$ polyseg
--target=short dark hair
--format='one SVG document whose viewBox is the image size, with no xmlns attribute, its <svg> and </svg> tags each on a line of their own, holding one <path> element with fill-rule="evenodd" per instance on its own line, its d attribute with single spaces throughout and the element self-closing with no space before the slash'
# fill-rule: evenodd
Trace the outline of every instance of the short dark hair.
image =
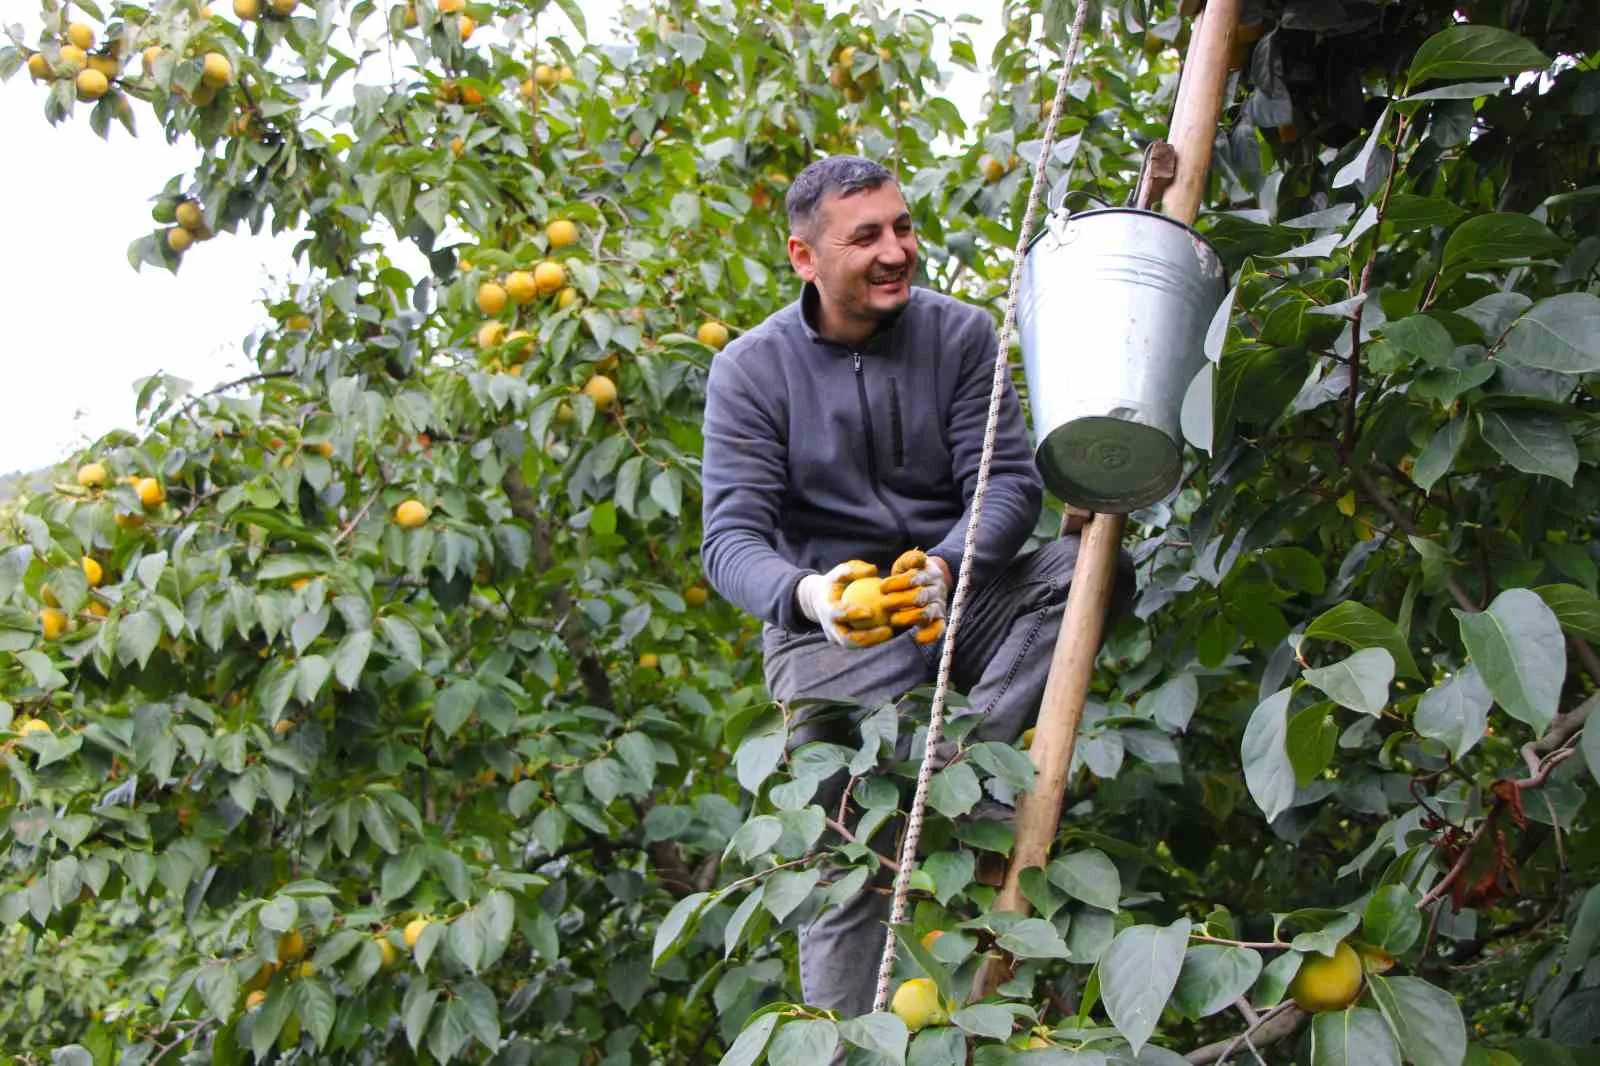
<svg viewBox="0 0 1600 1066">
<path fill-rule="evenodd" d="M 861 191 L 875 189 L 895 179 L 889 170 L 874 161 L 855 155 L 836 155 L 826 157 L 805 167 L 794 180 L 786 196 L 786 206 L 791 232 L 804 236 L 810 236 L 823 201 L 830 195 L 845 197 Z"/>
</svg>

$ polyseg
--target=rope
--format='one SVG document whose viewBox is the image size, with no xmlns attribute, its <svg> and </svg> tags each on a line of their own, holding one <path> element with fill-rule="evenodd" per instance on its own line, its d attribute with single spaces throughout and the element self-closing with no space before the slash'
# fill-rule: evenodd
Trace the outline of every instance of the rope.
<svg viewBox="0 0 1600 1066">
<path fill-rule="evenodd" d="M 1010 367 L 1009 349 L 1015 330 L 1018 298 L 1025 253 L 1031 240 L 1045 186 L 1046 168 L 1077 56 L 1089 2 L 1078 0 L 1072 29 L 1034 172 L 1030 193 L 1017 244 L 1003 323 L 998 339 L 983 448 L 964 541 L 963 554 L 946 629 L 923 753 L 893 889 L 890 921 L 881 958 L 873 1010 L 880 1013 L 887 1008 L 896 948 L 895 927 L 904 923 L 911 876 L 920 841 L 937 743 L 941 738 L 955 644 L 970 583 L 971 565 L 991 466 L 1002 398 Z"/>
</svg>

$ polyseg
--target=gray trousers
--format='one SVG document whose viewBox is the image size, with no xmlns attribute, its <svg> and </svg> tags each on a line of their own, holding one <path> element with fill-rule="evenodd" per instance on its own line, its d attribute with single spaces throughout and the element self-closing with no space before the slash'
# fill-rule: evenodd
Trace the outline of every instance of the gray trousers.
<svg viewBox="0 0 1600 1066">
<path fill-rule="evenodd" d="M 1013 743 L 1036 719 L 1081 539 L 1071 534 L 1034 552 L 1019 555 L 990 583 L 967 598 L 956 646 L 951 683 L 984 719 L 967 736 L 975 740 Z M 942 642 L 918 646 L 909 630 L 884 643 L 863 650 L 831 644 L 819 629 L 793 633 L 769 625 L 764 632 L 765 675 L 770 694 L 780 702 L 811 698 L 843 699 L 874 709 L 935 680 Z M 851 900 L 821 913 L 800 932 L 801 985 L 807 1003 L 853 1017 L 870 1012 L 889 908 L 888 897 L 870 885 Z M 818 739 L 858 747 L 855 723 L 834 714 L 803 719 L 791 731 L 789 749 Z M 813 800 L 833 816 L 848 779 L 844 770 L 821 784 Z M 1134 587 L 1131 563 L 1124 553 L 1119 569 L 1115 602 L 1126 603 Z M 891 829 L 872 842 L 882 854 L 894 853 Z"/>
</svg>

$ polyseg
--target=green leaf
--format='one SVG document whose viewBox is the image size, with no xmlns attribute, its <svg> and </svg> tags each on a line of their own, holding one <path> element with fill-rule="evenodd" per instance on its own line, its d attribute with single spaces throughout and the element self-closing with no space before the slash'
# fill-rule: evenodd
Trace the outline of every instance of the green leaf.
<svg viewBox="0 0 1600 1066">
<path fill-rule="evenodd" d="M 909 1035 L 903 1020 L 891 1013 L 872 1013 L 843 1021 L 839 1026 L 839 1033 L 847 1043 L 871 1052 L 899 1066 L 904 1066 Z"/>
<path fill-rule="evenodd" d="M 1289 986 L 1303 962 L 1304 956 L 1297 952 L 1289 951 L 1281 954 L 1266 966 L 1251 992 L 1250 1001 L 1259 1008 L 1266 1009 L 1276 1006 L 1281 1002 Z"/>
<path fill-rule="evenodd" d="M 738 1036 L 719 1062 L 718 1066 L 751 1066 L 760 1059 L 781 1018 L 775 1011 L 757 1015 Z"/>
<path fill-rule="evenodd" d="M 708 905 L 716 900 L 717 893 L 697 892 L 685 897 L 677 902 L 663 920 L 655 936 L 652 951 L 652 967 L 658 966 L 677 952 L 692 933 L 699 916 Z"/>
<path fill-rule="evenodd" d="M 922 868 L 934 882 L 934 894 L 940 905 L 946 905 L 972 882 L 975 873 L 976 859 L 970 850 L 946 850 L 930 855 L 922 864 Z"/>
<path fill-rule="evenodd" d="M 436 698 L 433 713 L 434 723 L 446 737 L 454 735 L 467 720 L 475 708 L 482 694 L 481 689 L 477 682 L 469 679 L 455 682 L 443 689 Z"/>
<path fill-rule="evenodd" d="M 1341 706 L 1373 716 L 1379 716 L 1388 702 L 1389 687 L 1394 675 L 1394 658 L 1383 646 L 1361 649 L 1345 659 L 1326 667 L 1304 670 L 1304 679 Z"/>
<path fill-rule="evenodd" d="M 781 922 L 807 898 L 820 879 L 820 870 L 814 867 L 809 869 L 789 870 L 780 870 L 770 876 L 765 886 L 763 904 L 776 921 Z"/>
<path fill-rule="evenodd" d="M 1515 412 L 1495 409 L 1478 411 L 1480 430 L 1485 440 L 1514 468 L 1528 474 L 1549 476 L 1571 487 L 1579 462 L 1577 446 L 1563 419 L 1558 416 L 1541 412 Z"/>
<path fill-rule="evenodd" d="M 772 1066 L 816 1066 L 829 1062 L 838 1044 L 838 1029 L 834 1022 L 826 1019 L 795 1019 L 786 1022 L 779 1028 L 767 1051 L 767 1062 Z"/>
<path fill-rule="evenodd" d="M 1294 772 L 1297 787 L 1305 788 L 1328 768 L 1335 754 L 1340 728 L 1329 716 L 1334 704 L 1327 701 L 1321 701 L 1292 715 L 1288 723 L 1285 745 Z"/>
<path fill-rule="evenodd" d="M 1293 688 L 1283 688 L 1259 703 L 1249 719 L 1242 739 L 1241 752 L 1246 782 L 1249 792 L 1270 823 L 1293 802 L 1296 786 L 1294 769 L 1286 749 L 1287 729 L 1287 709 Z"/>
<path fill-rule="evenodd" d="M 378 627 L 399 658 L 414 669 L 420 669 L 422 664 L 421 641 L 417 630 L 407 621 L 396 616 L 385 616 L 378 621 Z"/>
<path fill-rule="evenodd" d="M 299 909 L 298 904 L 292 895 L 279 894 L 261 908 L 258 918 L 261 927 L 272 932 L 281 933 L 293 928 Z"/>
<path fill-rule="evenodd" d="M 953 1012 L 950 1019 L 953 1024 L 973 1036 L 1002 1040 L 1010 1036 L 1014 1027 L 1014 1017 L 1008 1009 L 996 1004 L 973 1004 Z"/>
<path fill-rule="evenodd" d="M 602 807 L 610 804 L 621 793 L 623 782 L 623 771 L 617 761 L 609 758 L 601 758 L 585 764 L 582 770 L 582 777 L 585 787 Z"/>
<path fill-rule="evenodd" d="M 724 928 L 725 958 L 730 957 L 737 948 L 751 920 L 756 914 L 761 904 L 765 886 L 758 884 L 737 907 Z"/>
<path fill-rule="evenodd" d="M 1457 416 L 1438 430 L 1418 457 L 1414 465 L 1412 476 L 1416 483 L 1426 491 L 1430 491 L 1440 478 L 1447 474 L 1454 463 L 1466 435 L 1467 421 L 1464 416 Z"/>
<path fill-rule="evenodd" d="M 1554 584 L 1538 587 L 1533 590 L 1552 609 L 1565 632 L 1594 643 L 1600 643 L 1600 600 L 1587 590 L 1571 584 Z"/>
<path fill-rule="evenodd" d="M 1526 260 L 1552 254 L 1565 248 L 1566 244 L 1542 223 L 1525 214 L 1515 213 L 1497 213 L 1473 216 L 1455 229 L 1445 244 L 1442 269 L 1447 274 L 1472 268 Z"/>
<path fill-rule="evenodd" d="M 1426 315 L 1418 314 L 1387 323 L 1380 327 L 1382 334 L 1391 344 L 1430 366 L 1442 366 L 1447 362 L 1455 347 L 1449 332 L 1436 320 Z"/>
<path fill-rule="evenodd" d="M 929 783 L 928 804 L 945 817 L 953 819 L 968 814 L 982 797 L 982 789 L 976 774 L 970 765 L 964 762 L 957 762 L 949 765 L 934 775 Z"/>
<path fill-rule="evenodd" d="M 355 690 L 373 646 L 373 633 L 365 629 L 349 633 L 341 642 L 333 657 L 333 667 L 334 675 L 339 684 L 348 690 Z"/>
<path fill-rule="evenodd" d="M 1526 589 L 1508 589 L 1497 597 L 1484 612 L 1472 614 L 1455 609 L 1463 641 L 1490 693 L 1505 711 L 1542 734 L 1555 715 L 1566 672 L 1566 648 L 1558 620 L 1552 610 L 1537 595 Z"/>
<path fill-rule="evenodd" d="M 1311 1066 L 1401 1066 L 1399 1051 L 1382 1014 L 1369 1008 L 1352 1006 L 1342 1011 L 1326 1011 L 1314 1015 L 1311 1030 Z"/>
<path fill-rule="evenodd" d="M 1412 946 L 1422 931 L 1422 914 L 1417 908 L 1417 897 L 1408 887 L 1398 884 L 1390 884 L 1378 888 L 1369 900 L 1363 917 L 1365 940 L 1394 955 L 1402 954 Z"/>
<path fill-rule="evenodd" d="M 1455 997 L 1419 978 L 1409 977 L 1387 978 L 1373 974 L 1368 980 L 1372 996 L 1397 1037 L 1402 1054 L 1414 1066 L 1460 1066 L 1466 1052 L 1467 1034 L 1459 1004 Z"/>
<path fill-rule="evenodd" d="M 1116 936 L 1099 965 L 1102 995 L 1108 1016 L 1136 1053 L 1147 1043 L 1176 984 L 1185 958 L 1190 924 L 1187 919 L 1179 919 L 1164 928 L 1152 925 L 1137 925 L 1124 930 Z"/>
<path fill-rule="evenodd" d="M 1486 731 L 1488 711 L 1492 703 L 1492 698 L 1475 665 L 1469 665 L 1423 694 L 1419 701 L 1413 723 L 1419 735 L 1440 741 L 1451 751 L 1452 758 L 1459 760 L 1478 743 Z"/>
<path fill-rule="evenodd" d="M 1395 624 L 1371 608 L 1352 600 L 1347 600 L 1322 613 L 1306 628 L 1304 636 L 1309 639 L 1317 638 L 1333 640 L 1357 650 L 1378 646 L 1389 651 L 1400 675 L 1421 680 L 1421 675 L 1417 668 L 1402 634 Z"/>
<path fill-rule="evenodd" d="M 1158 688 L 1142 696 L 1135 705 L 1135 714 L 1153 719 L 1167 731 L 1180 733 L 1186 730 L 1199 701 L 1198 682 L 1194 675 L 1186 673 L 1169 680 Z"/>
<path fill-rule="evenodd" d="M 907 1060 L 908 1066 L 967 1066 L 968 1059 L 966 1035 L 959 1029 L 947 1026 L 923 1028 L 912 1042 Z"/>
<path fill-rule="evenodd" d="M 993 742 L 983 742 L 972 745 L 967 751 L 972 761 L 992 776 L 1000 778 L 1014 789 L 1021 791 L 1031 791 L 1034 783 L 1035 768 L 1028 756 L 1010 745 Z"/>
<path fill-rule="evenodd" d="M 1118 909 L 1122 891 L 1119 872 L 1109 858 L 1100 850 L 1090 848 L 1071 853 L 1052 861 L 1046 869 L 1049 880 L 1073 898 L 1103 910 L 1114 912 Z"/>
<path fill-rule="evenodd" d="M 1550 61 L 1537 47 L 1523 37 L 1504 29 L 1485 25 L 1458 24 L 1447 27 L 1429 38 L 1416 52 L 1407 76 L 1407 86 L 1415 87 L 1433 79 L 1502 77 L 1548 66 Z"/>
<path fill-rule="evenodd" d="M 1262 971 L 1262 959 L 1257 951 L 1229 945 L 1199 944 L 1187 949 L 1174 993 L 1174 1005 L 1183 1016 L 1195 1020 L 1213 1015 L 1227 1009 L 1250 989 Z"/>
<path fill-rule="evenodd" d="M 1066 958 L 1068 954 L 1067 946 L 1051 923 L 1041 918 L 1027 918 L 1016 923 L 998 937 L 997 944 L 1001 949 L 1018 958 Z"/>
<path fill-rule="evenodd" d="M 141 670 L 147 667 L 149 659 L 161 637 L 161 622 L 153 612 L 141 610 L 123 617 L 118 625 L 116 649 L 119 662 L 125 666 L 136 662 Z"/>
<path fill-rule="evenodd" d="M 1588 293 L 1566 293 L 1539 301 L 1511 326 L 1499 348 L 1499 358 L 1507 363 L 1569 374 L 1589 373 L 1600 369 L 1600 298 Z"/>
<path fill-rule="evenodd" d="M 1384 223 L 1400 231 L 1409 231 L 1436 226 L 1452 225 L 1466 213 L 1460 207 L 1444 199 L 1401 192 L 1392 195 L 1384 215 Z"/>
<path fill-rule="evenodd" d="M 296 982 L 294 986 L 294 1012 L 301 1020 L 306 1030 L 310 1032 L 318 1049 L 325 1047 L 333 1027 L 337 1011 L 337 1007 L 332 991 L 320 977 Z"/>
</svg>

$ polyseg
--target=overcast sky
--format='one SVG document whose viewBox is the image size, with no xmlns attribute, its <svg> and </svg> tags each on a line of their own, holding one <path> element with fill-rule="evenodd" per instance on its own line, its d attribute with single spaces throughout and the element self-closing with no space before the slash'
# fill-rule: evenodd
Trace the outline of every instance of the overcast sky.
<svg viewBox="0 0 1600 1066">
<path fill-rule="evenodd" d="M 293 236 L 223 234 L 190 250 L 177 276 L 148 266 L 136 273 L 125 255 L 129 242 L 158 227 L 150 217 L 151 199 L 174 176 L 192 169 L 199 153 L 187 144 L 167 145 L 148 108 L 136 102 L 137 139 L 117 125 L 108 144 L 90 131 L 85 110 L 56 128 L 43 119 L 44 88 L 21 73 L 0 86 L 0 126 L 7 164 L 0 168 L 0 197 L 8 219 L 0 292 L 5 327 L 0 347 L 0 473 L 46 467 L 115 427 L 134 428 L 134 381 L 159 371 L 180 375 L 203 389 L 250 372 L 241 341 L 266 320 L 260 300 L 301 274 L 292 259 Z M 999 0 L 941 1 L 952 16 L 963 9 L 986 16 L 986 26 L 970 28 L 980 57 L 993 48 Z M 0 0 L 0 23 L 22 23 L 30 37 L 37 32 L 35 0 Z M 951 92 L 971 120 L 984 78 L 960 71 Z M 591 32 L 612 22 L 618 0 L 583 0 Z M 229 11 L 228 0 L 212 0 L 219 12 Z"/>
</svg>

